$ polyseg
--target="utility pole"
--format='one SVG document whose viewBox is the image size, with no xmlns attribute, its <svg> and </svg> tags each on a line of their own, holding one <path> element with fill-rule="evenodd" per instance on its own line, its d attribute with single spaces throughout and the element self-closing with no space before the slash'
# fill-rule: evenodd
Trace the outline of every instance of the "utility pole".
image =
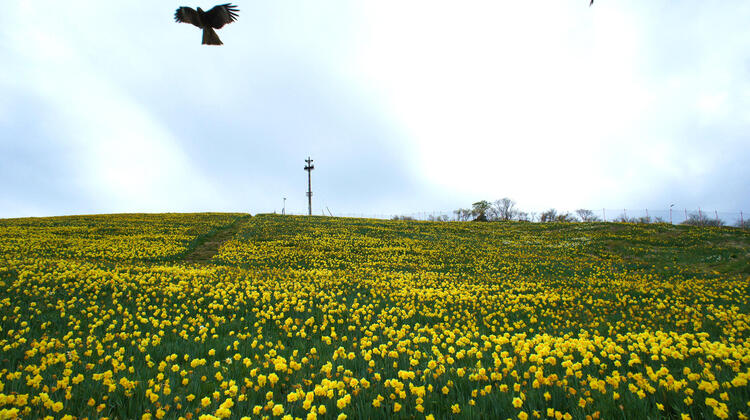
<svg viewBox="0 0 750 420">
<path fill-rule="evenodd" d="M 313 160 L 309 157 L 304 161 L 308 164 L 304 167 L 304 170 L 308 172 L 308 190 L 307 194 L 308 200 L 308 215 L 312 216 L 311 196 L 312 198 L 311 183 L 311 172 L 314 168 L 314 165 L 312 164 Z"/>
<path fill-rule="evenodd" d="M 283 202 L 282 215 L 285 215 L 285 207 L 286 197 L 283 197 Z"/>
</svg>

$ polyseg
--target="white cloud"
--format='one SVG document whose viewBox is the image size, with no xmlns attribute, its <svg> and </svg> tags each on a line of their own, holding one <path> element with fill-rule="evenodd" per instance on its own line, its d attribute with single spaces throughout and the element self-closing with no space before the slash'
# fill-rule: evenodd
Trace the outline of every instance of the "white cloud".
<svg viewBox="0 0 750 420">
<path fill-rule="evenodd" d="M 732 65 L 746 58 L 747 35 L 731 38 L 726 27 L 713 36 L 694 10 L 672 27 L 663 28 L 660 13 L 673 13 L 657 5 L 605 3 L 591 9 L 562 2 L 545 3 L 477 1 L 473 2 L 425 1 L 380 1 L 367 3 L 364 14 L 369 19 L 359 59 L 361 73 L 385 99 L 395 118 L 411 136 L 417 147 L 415 161 L 424 177 L 449 193 L 472 198 L 510 196 L 530 207 L 551 206 L 634 205 L 650 200 L 654 189 L 673 182 L 680 176 L 709 176 L 726 157 L 705 152 L 707 148 L 733 143 L 737 139 L 704 139 L 702 144 L 685 147 L 683 137 L 695 121 L 715 129 L 747 115 L 747 96 L 732 104 L 729 93 L 748 83 Z M 656 63 L 660 55 L 671 55 L 674 42 L 696 58 L 688 60 L 695 68 L 679 68 L 679 73 L 664 72 Z M 676 31 L 679 35 L 665 44 L 661 31 Z M 717 12 L 705 21 L 719 23 L 726 10 Z"/>
<path fill-rule="evenodd" d="M 622 130 L 635 121 L 651 97 L 633 76 L 639 63 L 637 57 L 638 35 L 632 17 L 614 12 L 596 12 L 560 3 L 541 6 L 520 2 L 475 1 L 468 3 L 423 1 L 403 2 L 388 1 L 368 4 L 365 14 L 370 19 L 360 57 L 360 70 L 385 96 L 394 116 L 413 138 L 418 148 L 417 163 L 425 177 L 454 194 L 478 197 L 510 195 L 535 207 L 555 202 L 563 205 L 594 200 L 608 188 L 605 165 L 597 160 L 602 153 L 602 140 L 625 143 L 619 138 Z M 561 188 L 560 177 L 576 180 L 590 179 L 586 188 L 571 189 Z"/>
<path fill-rule="evenodd" d="M 90 196 L 96 207 L 87 211 L 145 211 L 206 209 L 205 203 L 211 203 L 211 207 L 221 207 L 222 200 L 203 176 L 194 170 L 175 138 L 150 115 L 146 113 L 141 105 L 105 75 L 95 71 L 96 66 L 77 50 L 76 43 L 80 38 L 62 35 L 57 32 L 59 23 L 46 21 L 42 17 L 40 22 L 13 28 L 6 41 L 13 50 L 17 65 L 23 75 L 14 81 L 13 89 L 39 98 L 52 112 L 35 116 L 42 124 L 53 126 L 55 135 L 47 140 L 68 152 L 63 156 L 59 156 L 60 163 L 74 167 L 75 178 L 67 181 Z M 21 9 L 23 15 L 34 16 L 41 12 L 29 3 L 23 3 Z"/>
<path fill-rule="evenodd" d="M 145 1 L 103 3 L 39 0 L 10 3 L 0 29 L 3 69 L 0 73 L 0 126 L 20 127 L 18 102 L 39 108 L 20 119 L 38 119 L 41 129 L 34 144 L 60 150 L 58 175 L 89 197 L 93 211 L 223 209 L 268 210 L 289 196 L 288 204 L 303 208 L 305 180 L 298 163 L 310 153 L 321 165 L 313 180 L 321 204 L 349 211 L 405 212 L 466 206 L 474 200 L 512 197 L 524 208 L 630 207 L 659 205 L 667 199 L 682 205 L 728 207 L 744 203 L 742 167 L 750 121 L 750 32 L 746 28 L 750 3 L 731 0 L 714 5 L 698 1 L 598 2 L 594 7 L 558 1 L 534 2 L 387 0 L 249 3 L 240 3 L 240 20 L 220 30 L 225 47 L 201 47 L 198 29 L 172 22 L 173 7 Z M 19 181 L 18 195 L 2 208 L 40 208 L 42 188 Z M 27 147 L 22 167 L 45 169 L 50 158 Z M 48 191 L 64 188 L 49 183 Z"/>
</svg>

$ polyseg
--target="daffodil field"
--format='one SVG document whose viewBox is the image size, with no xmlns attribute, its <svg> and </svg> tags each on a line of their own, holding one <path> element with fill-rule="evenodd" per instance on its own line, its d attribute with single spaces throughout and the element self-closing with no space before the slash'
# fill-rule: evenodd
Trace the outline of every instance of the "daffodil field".
<svg viewBox="0 0 750 420">
<path fill-rule="evenodd" d="M 522 419 L 747 418 L 750 414 L 750 233 L 738 229 L 613 223 L 520 223 L 428 222 L 237 214 L 163 214 L 159 215 L 112 215 L 0 220 L 0 419 L 20 417 L 59 419 L 180 419 L 453 418 Z M 206 261 L 197 263 L 186 256 L 230 225 L 235 233 Z"/>
</svg>

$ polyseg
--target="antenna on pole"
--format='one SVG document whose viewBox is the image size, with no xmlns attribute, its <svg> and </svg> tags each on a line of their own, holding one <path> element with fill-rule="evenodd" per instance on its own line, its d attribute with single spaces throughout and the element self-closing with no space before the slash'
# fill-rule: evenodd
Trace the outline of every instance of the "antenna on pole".
<svg viewBox="0 0 750 420">
<path fill-rule="evenodd" d="M 308 198 L 308 215 L 312 215 L 311 196 L 312 198 L 311 183 L 311 171 L 314 169 L 313 160 L 309 157 L 304 161 L 308 164 L 303 169 L 308 172 L 308 190 L 306 194 Z"/>
</svg>

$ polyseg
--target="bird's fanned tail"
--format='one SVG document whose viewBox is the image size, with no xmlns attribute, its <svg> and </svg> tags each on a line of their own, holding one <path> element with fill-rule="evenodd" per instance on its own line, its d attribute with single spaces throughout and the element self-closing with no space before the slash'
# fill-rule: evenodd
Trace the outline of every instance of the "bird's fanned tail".
<svg viewBox="0 0 750 420">
<path fill-rule="evenodd" d="M 231 23 L 237 20 L 239 9 L 231 3 L 221 4 L 216 6 L 206 12 L 199 8 L 197 10 L 184 6 L 179 7 L 175 13 L 175 21 L 181 23 L 188 23 L 203 29 L 202 40 L 202 45 L 223 45 L 215 30 L 223 27 L 227 24 Z"/>
<path fill-rule="evenodd" d="M 202 45 L 224 45 L 220 39 L 214 29 L 210 27 L 205 27 L 203 30 L 203 34 Z"/>
</svg>

